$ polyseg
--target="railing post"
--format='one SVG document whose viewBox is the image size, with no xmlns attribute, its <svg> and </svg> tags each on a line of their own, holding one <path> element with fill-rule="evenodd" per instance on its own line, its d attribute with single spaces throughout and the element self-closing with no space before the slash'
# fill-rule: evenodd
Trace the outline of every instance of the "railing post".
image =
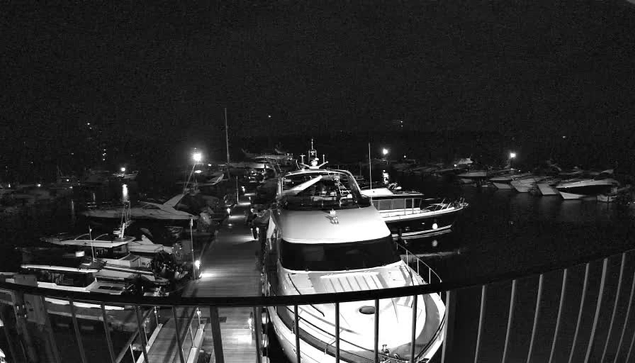
<svg viewBox="0 0 635 363">
<path fill-rule="evenodd" d="M 442 350 L 442 355 L 441 362 L 444 363 L 446 360 L 447 354 L 447 347 L 452 345 L 453 335 L 454 323 L 455 316 L 456 296 L 456 291 L 452 290 L 448 290 L 446 293 L 446 298 L 445 323 L 444 336 Z"/>
<path fill-rule="evenodd" d="M 148 359 L 147 348 L 147 343 L 143 327 L 143 322 L 140 314 L 140 310 L 138 305 L 134 305 L 135 312 L 136 318 L 137 316 L 138 332 L 141 339 L 141 345 L 145 363 L 150 363 Z"/>
<path fill-rule="evenodd" d="M 512 282 L 511 292 L 510 296 L 509 313 L 508 317 L 506 333 L 505 338 L 504 347 L 502 359 L 502 363 L 505 363 L 507 356 L 508 350 L 508 346 L 511 333 L 511 326 L 513 322 L 514 308 L 515 304 L 515 300 L 517 281 L 515 278 Z"/>
<path fill-rule="evenodd" d="M 588 280 L 590 267 L 590 263 L 587 263 L 585 269 L 585 273 L 582 291 L 581 294 L 582 294 L 579 309 L 576 325 L 576 328 L 574 334 L 572 345 L 568 362 L 572 363 L 575 350 L 575 346 L 579 332 L 580 324 L 584 307 L 586 295 L 586 292 L 588 284 Z"/>
<path fill-rule="evenodd" d="M 375 299 L 374 325 L 374 361 L 375 363 L 379 363 L 379 299 Z"/>
<path fill-rule="evenodd" d="M 605 343 L 600 361 L 601 362 L 605 362 L 605 359 L 608 347 L 610 341 L 611 333 L 613 329 L 615 319 L 618 303 L 620 296 L 622 285 L 624 271 L 624 267 L 626 262 L 626 253 L 622 253 L 621 263 L 616 292 L 612 313 Z"/>
<path fill-rule="evenodd" d="M 107 345 L 109 353 L 111 359 L 111 363 L 115 363 L 115 359 L 116 359 L 114 352 L 112 340 L 110 333 L 110 328 L 108 322 L 108 316 L 107 316 L 105 307 L 104 303 L 101 303 L 102 318 L 103 320 L 104 331 L 106 338 Z"/>
<path fill-rule="evenodd" d="M 219 314 L 217 306 L 210 306 L 210 319 L 212 335 L 213 343 L 215 358 L 215 363 L 224 363 L 224 359 L 222 339 L 221 332 Z"/>
<path fill-rule="evenodd" d="M 557 316 L 556 321 L 556 325 L 554 329 L 554 333 L 553 335 L 551 349 L 548 363 L 552 363 L 555 351 L 556 343 L 559 330 L 564 303 L 568 273 L 568 269 L 564 269 L 562 279 L 560 298 Z"/>
<path fill-rule="evenodd" d="M 54 333 L 52 327 L 48 310 L 46 307 L 46 302 L 44 296 L 36 296 L 35 298 L 40 300 L 43 307 L 44 319 L 44 326 L 48 333 L 51 347 L 50 347 L 53 356 L 54 362 L 58 363 L 61 362 L 59 352 L 57 348 L 57 344 Z"/>
<path fill-rule="evenodd" d="M 415 362 L 416 346 L 416 327 L 418 303 L 418 295 L 413 295 L 414 299 L 412 307 L 412 324 L 411 339 L 411 343 L 410 362 Z"/>
<path fill-rule="evenodd" d="M 635 290 L 635 271 L 633 274 L 631 289 L 629 296 L 630 294 L 628 301 L 628 305 L 626 315 L 622 329 L 621 333 L 620 338 L 616 352 L 617 352 L 613 362 L 616 363 L 620 352 L 627 325 L 629 319 Z"/>
<path fill-rule="evenodd" d="M 543 290 L 543 286 L 544 274 L 541 274 L 539 277 L 537 297 L 536 298 L 535 311 L 533 324 L 528 353 L 526 363 L 530 363 L 534 342 L 539 316 L 541 299 Z"/>
<path fill-rule="evenodd" d="M 172 313 L 174 321 L 176 334 L 175 334 L 177 342 L 178 349 L 178 353 L 180 360 L 181 363 L 185 363 L 185 361 L 183 353 L 183 348 L 181 339 L 181 335 L 178 320 L 177 311 L 175 306 L 172 306 Z"/>
<path fill-rule="evenodd" d="M 584 362 L 587 363 L 589 360 L 591 352 L 593 347 L 599 316 L 602 305 L 602 301 L 605 285 L 607 270 L 608 262 L 608 258 L 605 258 L 603 262 L 602 276 L 601 277 L 599 292 L 597 299 L 596 308 L 594 316 L 593 323 Z"/>
<path fill-rule="evenodd" d="M 298 305 L 294 305 L 294 313 L 295 317 L 294 321 L 295 335 L 296 355 L 296 359 L 298 363 L 302 362 L 301 361 L 300 342 L 300 334 L 299 321 L 300 319 L 299 314 L 299 310 Z"/>
<path fill-rule="evenodd" d="M 486 306 L 487 289 L 487 285 L 482 285 L 481 294 L 480 308 L 478 328 L 477 333 L 477 337 L 475 350 L 474 363 L 478 362 L 481 341 L 481 337 L 483 326 L 484 317 Z"/>
<path fill-rule="evenodd" d="M 256 360 L 257 363 L 261 363 L 262 359 L 261 355 L 262 355 L 261 347 L 262 331 L 262 310 L 260 314 L 258 312 L 259 308 L 255 306 L 253 308 L 254 321 L 253 324 L 255 336 Z"/>
<path fill-rule="evenodd" d="M 82 338 L 80 333 L 78 324 L 75 311 L 75 307 L 72 299 L 70 299 L 69 302 L 69 306 L 71 311 L 71 315 L 74 329 L 76 337 L 81 360 L 83 363 L 87 362 L 83 344 Z"/>
<path fill-rule="evenodd" d="M 335 348 L 336 346 L 335 359 L 336 363 L 340 363 L 340 307 L 339 302 L 335 302 L 335 337 L 336 343 Z"/>
</svg>

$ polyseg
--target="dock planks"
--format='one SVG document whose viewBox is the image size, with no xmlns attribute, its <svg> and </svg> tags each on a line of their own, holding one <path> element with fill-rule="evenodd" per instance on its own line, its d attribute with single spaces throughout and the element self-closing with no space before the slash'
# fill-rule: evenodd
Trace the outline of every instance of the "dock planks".
<svg viewBox="0 0 635 363">
<path fill-rule="evenodd" d="M 190 283 L 184 291 L 183 296 L 213 297 L 218 296 L 257 296 L 261 294 L 260 275 L 258 256 L 260 249 L 258 242 L 254 240 L 251 230 L 247 227 L 245 213 L 250 206 L 244 202 L 235 207 L 232 213 L 224 223 L 211 245 L 206 249 L 201 257 L 201 278 Z M 257 354 L 253 331 L 250 326 L 253 308 L 220 308 L 219 312 L 223 350 L 225 362 L 255 362 Z M 207 326 L 205 330 L 206 336 L 202 348 L 205 352 L 212 353 L 212 362 L 215 362 L 213 351 L 213 342 L 210 330 Z M 209 310 L 205 309 L 202 315 L 209 319 Z M 251 321 L 259 321 L 260 316 Z"/>
</svg>

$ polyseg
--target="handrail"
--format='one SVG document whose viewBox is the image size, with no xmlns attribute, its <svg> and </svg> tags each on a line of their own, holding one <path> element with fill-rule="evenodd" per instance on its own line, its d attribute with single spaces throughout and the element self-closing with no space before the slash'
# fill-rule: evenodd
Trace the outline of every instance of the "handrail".
<svg viewBox="0 0 635 363">
<path fill-rule="evenodd" d="M 210 305 L 222 307 L 242 307 L 265 306 L 299 305 L 320 304 L 394 298 L 405 296 L 422 295 L 478 286 L 542 274 L 594 261 L 621 253 L 627 253 L 635 249 L 621 250 L 616 249 L 610 251 L 597 253 L 570 261 L 550 263 L 542 266 L 528 268 L 492 276 L 469 277 L 460 281 L 448 281 L 422 285 L 372 290 L 306 295 L 268 296 L 189 297 L 169 296 L 165 297 L 126 295 L 113 295 L 101 293 L 93 293 L 73 292 L 9 283 L 0 281 L 0 289 L 12 290 L 40 296 L 65 298 L 85 302 L 106 302 L 111 304 L 147 306 L 169 306 L 173 305 L 182 307 L 189 306 Z"/>
</svg>

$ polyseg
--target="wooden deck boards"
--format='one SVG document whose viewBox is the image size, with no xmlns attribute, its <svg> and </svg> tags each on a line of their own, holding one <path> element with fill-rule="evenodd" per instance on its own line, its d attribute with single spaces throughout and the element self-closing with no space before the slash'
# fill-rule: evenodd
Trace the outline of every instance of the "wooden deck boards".
<svg viewBox="0 0 635 363">
<path fill-rule="evenodd" d="M 258 255 L 260 248 L 258 242 L 254 240 L 250 230 L 245 223 L 245 212 L 250 205 L 237 205 L 232 212 L 231 216 L 226 220 L 214 240 L 201 257 L 201 278 L 190 283 L 184 291 L 182 296 L 199 296 L 203 297 L 224 296 L 257 296 L 261 294 L 260 279 L 260 271 L 258 267 Z M 221 337 L 225 362 L 256 362 L 256 350 L 253 332 L 249 325 L 249 320 L 253 310 L 249 308 L 219 308 L 219 315 L 221 322 Z M 202 348 L 206 352 L 212 353 L 212 362 L 215 362 L 213 351 L 213 342 L 211 334 L 211 330 L 208 326 L 205 330 L 206 335 Z M 202 316 L 209 318 L 209 310 L 204 308 Z"/>
</svg>

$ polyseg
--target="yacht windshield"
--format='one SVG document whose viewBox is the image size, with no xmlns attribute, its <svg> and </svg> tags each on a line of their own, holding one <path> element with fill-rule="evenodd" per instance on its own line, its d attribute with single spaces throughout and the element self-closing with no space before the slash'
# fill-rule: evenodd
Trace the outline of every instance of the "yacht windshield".
<svg viewBox="0 0 635 363">
<path fill-rule="evenodd" d="M 398 262 L 400 258 L 393 247 L 393 242 L 391 236 L 380 239 L 365 241 L 345 243 L 306 244 L 292 243 L 282 240 L 280 248 L 281 263 L 283 267 L 292 270 L 329 271 L 341 271 L 361 269 L 376 267 Z"/>
<path fill-rule="evenodd" d="M 284 176 L 283 182 L 283 205 L 289 209 L 323 209 L 327 208 L 332 209 L 353 208 L 369 206 L 370 202 L 368 198 L 363 197 L 354 178 L 350 174 L 343 172 L 334 171 L 330 172 L 310 173 L 302 173 Z"/>
</svg>

